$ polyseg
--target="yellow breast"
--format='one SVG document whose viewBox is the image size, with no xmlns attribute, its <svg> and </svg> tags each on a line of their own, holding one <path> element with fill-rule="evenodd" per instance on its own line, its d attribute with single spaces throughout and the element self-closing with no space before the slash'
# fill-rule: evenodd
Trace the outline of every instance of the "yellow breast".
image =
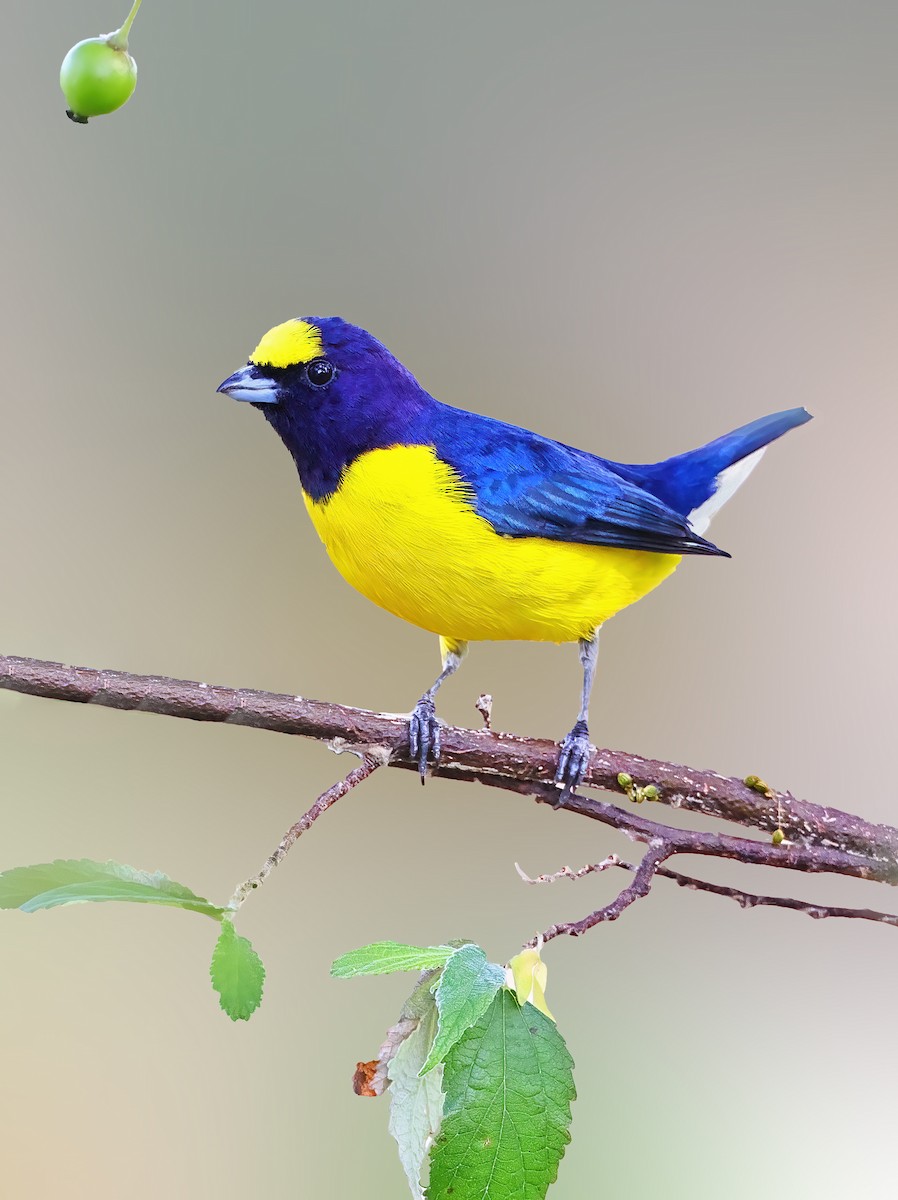
<svg viewBox="0 0 898 1200">
<path fill-rule="evenodd" d="M 473 510 L 469 488 L 428 446 L 398 446 L 366 452 L 346 471 L 338 491 L 321 503 L 305 495 L 307 510 L 335 566 L 349 583 L 378 605 L 413 624 L 454 640 L 540 640 L 560 642 L 586 637 L 613 614 L 642 597 L 676 569 L 679 556 L 500 535 Z"/>
</svg>

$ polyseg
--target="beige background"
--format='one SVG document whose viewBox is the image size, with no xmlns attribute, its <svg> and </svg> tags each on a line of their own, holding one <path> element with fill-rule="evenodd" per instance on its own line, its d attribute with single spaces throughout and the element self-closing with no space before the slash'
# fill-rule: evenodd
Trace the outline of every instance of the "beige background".
<svg viewBox="0 0 898 1200">
<path fill-rule="evenodd" d="M 741 774 L 753 771 L 809 797 L 894 823 L 894 506 L 898 9 L 888 2 L 403 2 L 166 4 L 148 0 L 133 30 L 139 89 L 124 111 L 79 129 L 65 120 L 55 72 L 68 45 L 120 21 L 124 0 L 10 5 L 4 17 L 0 465 L 3 651 L 280 690 L 386 709 L 408 709 L 437 667 L 434 640 L 366 604 L 335 576 L 306 521 L 289 458 L 256 413 L 213 394 L 267 327 L 291 315 L 337 312 L 374 330 L 436 395 L 627 460 L 663 458 L 774 409 L 805 403 L 818 419 L 779 444 L 712 530 L 734 561 L 698 561 L 606 630 L 592 728 L 603 743 Z M 248 1025 L 233 1026 L 218 1010 L 206 976 L 215 927 L 191 914 L 107 905 L 2 919 L 2 1192 L 31 1198 L 404 1196 L 384 1103 L 354 1099 L 348 1079 L 396 1014 L 407 980 L 330 981 L 329 960 L 365 940 L 475 937 L 499 960 L 551 919 L 583 915 L 622 881 L 605 877 L 538 891 L 516 881 L 514 860 L 536 873 L 630 849 L 610 832 L 485 790 L 393 774 L 377 777 L 330 813 L 240 917 L 269 968 L 264 1006 Z M 648 901 L 584 941 L 551 946 L 549 998 L 578 1064 L 573 1142 L 552 1195 L 756 1200 L 892 1191 L 898 934 L 883 926 L 822 922 L 678 892 L 661 880 Z M 2 867 L 82 854 L 163 869 L 216 900 L 257 867 L 289 823 L 345 768 L 320 746 L 261 734 L 0 695 Z M 559 737 L 572 723 L 579 675 L 572 647 L 479 646 L 441 699 L 444 717 L 470 722 L 477 692 L 491 690 L 499 727 Z M 894 908 L 873 886 L 786 879 L 709 866 L 716 879 Z"/>
</svg>

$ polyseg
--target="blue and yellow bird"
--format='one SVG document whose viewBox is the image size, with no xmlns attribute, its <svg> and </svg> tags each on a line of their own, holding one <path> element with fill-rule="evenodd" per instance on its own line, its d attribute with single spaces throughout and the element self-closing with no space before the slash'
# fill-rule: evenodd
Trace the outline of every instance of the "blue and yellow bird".
<svg viewBox="0 0 898 1200">
<path fill-rule="evenodd" d="M 530 640 L 578 643 L 583 679 L 579 717 L 562 744 L 555 781 L 568 792 L 583 779 L 589 760 L 588 707 L 596 665 L 600 629 L 609 618 L 648 593 L 675 570 L 683 555 L 726 555 L 703 536 L 712 517 L 748 476 L 771 441 L 811 418 L 802 407 L 763 417 L 698 449 L 647 466 L 613 462 L 498 420 L 445 405 L 429 395 L 406 368 L 372 335 L 340 317 L 291 319 L 266 332 L 245 365 L 217 389 L 261 409 L 294 458 L 309 515 L 335 566 L 348 582 L 382 608 L 439 636 L 443 670 L 411 714 L 409 742 L 423 781 L 429 761 L 439 761 L 440 729 L 433 704 L 437 690 L 460 664 L 471 640 Z"/>
</svg>

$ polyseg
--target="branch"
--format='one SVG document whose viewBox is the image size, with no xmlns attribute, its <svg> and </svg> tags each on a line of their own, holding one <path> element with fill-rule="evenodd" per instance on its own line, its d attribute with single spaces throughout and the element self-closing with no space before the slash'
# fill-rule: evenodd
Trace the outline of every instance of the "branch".
<svg viewBox="0 0 898 1200">
<path fill-rule="evenodd" d="M 295 843 L 328 808 L 371 775 L 378 767 L 387 765 L 388 759 L 386 752 L 379 748 L 373 748 L 362 757 L 362 763 L 341 780 L 322 793 L 313 804 L 289 829 L 256 875 L 247 880 L 236 889 L 227 907 L 236 910 L 241 906 L 250 892 L 259 888 L 285 857 Z"/>
<path fill-rule="evenodd" d="M 662 839 L 652 840 L 644 857 L 635 869 L 632 883 L 620 892 L 613 901 L 578 921 L 553 924 L 528 945 L 536 946 L 541 942 L 547 942 L 560 935 L 578 937 L 601 922 L 616 920 L 629 905 L 646 896 L 661 865 L 673 852 Z"/>
<path fill-rule="evenodd" d="M 613 904 L 586 919 L 586 926 L 617 917 L 632 901 L 647 893 L 664 860 L 675 855 L 693 854 L 811 873 L 827 872 L 893 884 L 898 883 L 898 830 L 836 809 L 798 800 L 788 792 L 777 792 L 750 775 L 751 786 L 739 779 L 604 749 L 594 750 L 584 784 L 638 799 L 646 798 L 769 833 L 782 829 L 786 840 L 778 844 L 723 833 L 677 829 L 606 801 L 575 793 L 559 805 L 560 795 L 552 783 L 557 755 L 556 743 L 490 731 L 443 727 L 441 763 L 434 774 L 507 790 L 607 825 L 650 847 L 631 884 Z M 0 656 L 0 687 L 37 696 L 196 720 L 241 725 L 325 741 L 364 754 L 379 746 L 393 767 L 417 769 L 408 752 L 408 725 L 406 716 L 378 713 L 297 697 L 158 677 L 71 667 L 37 660 Z"/>
<path fill-rule="evenodd" d="M 348 748 L 382 745 L 392 748 L 391 766 L 417 769 L 407 755 L 407 718 L 281 694 L 216 686 L 162 677 L 74 667 L 32 659 L 0 656 L 0 688 L 37 696 L 209 722 L 236 724 L 320 740 L 340 739 Z M 596 749 L 584 784 L 618 793 L 626 792 L 617 777 L 629 774 L 636 788 L 657 787 L 656 801 L 771 833 L 782 827 L 788 839 L 873 857 L 898 871 L 898 829 L 868 822 L 844 811 L 795 799 L 789 792 L 770 791 L 762 795 L 740 779 L 605 749 Z M 490 731 L 446 727 L 443 732 L 442 761 L 436 774 L 446 776 L 466 774 L 486 783 L 490 774 L 515 780 L 552 783 L 556 763 L 557 743 Z"/>
<path fill-rule="evenodd" d="M 799 912 L 815 919 L 835 918 L 860 919 L 898 927 L 898 915 L 876 910 L 817 904 L 792 898 L 752 893 L 727 885 L 720 885 L 688 875 L 659 864 L 654 873 L 658 876 L 670 879 L 683 888 L 712 894 L 732 899 L 744 909 L 765 906 L 777 907 Z M 566 866 L 551 874 L 542 874 L 533 878 L 529 877 L 516 862 L 515 867 L 522 880 L 528 884 L 552 883 L 563 877 L 575 881 L 591 873 L 602 872 L 611 867 L 617 867 L 630 872 L 636 872 L 638 867 L 614 854 L 610 854 L 600 862 L 586 865 L 575 871 Z M 539 939 L 534 939 L 529 945 L 536 945 Z"/>
<path fill-rule="evenodd" d="M 713 894 L 734 900 L 744 909 L 762 906 L 778 907 L 799 912 L 815 919 L 835 918 L 860 919 L 898 927 L 898 915 L 870 909 L 817 904 L 792 898 L 750 893 L 734 887 L 716 884 L 689 876 L 668 868 L 659 868 L 658 874 L 675 881 L 680 887 Z"/>
</svg>

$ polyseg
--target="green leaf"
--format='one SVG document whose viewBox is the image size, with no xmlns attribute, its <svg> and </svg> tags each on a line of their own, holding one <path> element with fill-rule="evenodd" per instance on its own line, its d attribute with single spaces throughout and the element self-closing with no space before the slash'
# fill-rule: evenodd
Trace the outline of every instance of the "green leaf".
<svg viewBox="0 0 898 1200">
<path fill-rule="evenodd" d="M 422 1079 L 420 1073 L 435 1035 L 437 1026 L 437 1010 L 433 995 L 426 991 L 426 1008 L 413 1032 L 403 1040 L 388 1066 L 391 1102 L 389 1128 L 398 1145 L 399 1154 L 414 1200 L 422 1200 L 421 1174 L 428 1150 L 439 1129 L 443 1110 L 442 1065 Z"/>
<path fill-rule="evenodd" d="M 248 1020 L 261 1002 L 265 971 L 263 964 L 247 938 L 237 935 L 231 920 L 225 920 L 213 953 L 210 971 L 213 988 L 220 994 L 220 1006 L 232 1020 Z"/>
<path fill-rule="evenodd" d="M 331 965 L 331 975 L 337 978 L 351 978 L 357 976 L 404 971 L 423 970 L 441 967 L 455 953 L 452 946 L 420 947 L 387 941 L 370 944 L 341 956 Z"/>
<path fill-rule="evenodd" d="M 15 868 L 0 874 L 0 909 L 18 908 L 28 913 L 65 904 L 116 900 L 179 907 L 220 919 L 224 910 L 159 872 L 150 873 L 111 861 L 104 863 L 84 859 L 80 860 L 57 860 L 51 863 Z"/>
<path fill-rule="evenodd" d="M 482 948 L 469 943 L 457 950 L 448 961 L 440 976 L 436 991 L 436 1001 L 439 1013 L 439 1026 L 431 1051 L 421 1071 L 422 1075 L 428 1072 L 445 1059 L 447 1054 L 467 1029 L 480 1019 L 505 981 L 505 969 L 488 961 Z"/>
<path fill-rule="evenodd" d="M 558 1165 L 569 1140 L 570 1104 L 575 1097 L 570 1056 L 555 1024 L 527 1002 L 522 1008 L 510 992 L 502 988 L 478 1022 L 466 1031 L 450 1052 L 444 1064 L 443 1084 L 446 1096 L 442 1129 L 431 1154 L 429 1200 L 541 1200 L 557 1175 Z"/>
</svg>

